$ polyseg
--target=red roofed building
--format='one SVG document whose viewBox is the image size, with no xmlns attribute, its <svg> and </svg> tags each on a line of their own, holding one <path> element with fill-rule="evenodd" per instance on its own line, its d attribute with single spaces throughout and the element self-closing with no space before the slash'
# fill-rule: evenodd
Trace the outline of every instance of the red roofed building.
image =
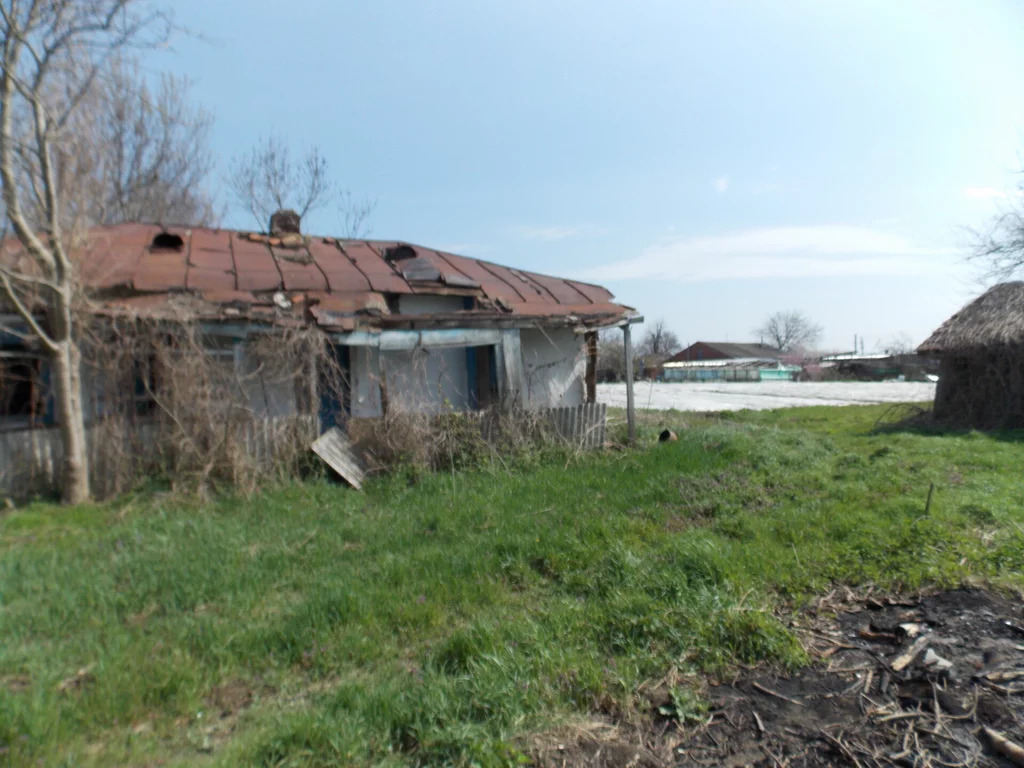
<svg viewBox="0 0 1024 768">
<path fill-rule="evenodd" d="M 527 407 L 574 405 L 593 397 L 593 388 L 586 385 L 595 365 L 586 338 L 601 328 L 622 324 L 635 314 L 631 308 L 615 303 L 611 294 L 600 286 L 521 270 L 413 244 L 310 236 L 273 225 L 270 234 L 203 228 L 167 228 L 137 223 L 92 229 L 73 255 L 96 316 L 160 320 L 185 316 L 202 324 L 203 334 L 235 350 L 235 365 L 246 366 L 246 348 L 253 334 L 302 325 L 320 329 L 336 347 L 350 389 L 336 402 L 319 403 L 324 425 L 354 417 L 378 417 L 390 403 L 425 412 L 476 409 L 500 402 Z M 0 333 L 0 430 L 45 423 L 45 408 L 32 383 L 11 384 L 10 371 L 40 370 L 20 339 Z M 255 413 L 286 414 L 299 409 L 297 393 L 264 385 L 250 403 Z M 2 259 L 18 267 L 20 251 L 7 242 Z M 0 320 L 16 325 L 18 318 L 0 308 Z"/>
</svg>

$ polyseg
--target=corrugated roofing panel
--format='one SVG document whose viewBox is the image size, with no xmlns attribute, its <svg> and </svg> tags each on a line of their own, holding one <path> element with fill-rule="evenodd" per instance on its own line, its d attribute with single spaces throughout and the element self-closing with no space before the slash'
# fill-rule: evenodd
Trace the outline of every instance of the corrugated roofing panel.
<svg viewBox="0 0 1024 768">
<path fill-rule="evenodd" d="M 551 277 L 534 273 L 525 273 L 528 278 L 542 287 L 555 298 L 558 304 L 570 305 L 590 302 L 589 298 L 574 288 L 563 279 Z"/>
<path fill-rule="evenodd" d="M 367 278 L 373 290 L 386 293 L 412 293 L 411 289 L 407 282 L 397 273 L 378 251 L 365 242 L 344 242 L 341 246 L 345 254 L 349 256 L 358 268 Z M 387 247 L 384 243 L 380 247 Z"/>
<path fill-rule="evenodd" d="M 584 295 L 591 301 L 597 303 L 607 303 L 611 301 L 613 297 L 612 293 L 602 287 L 586 283 L 571 280 L 567 282 Z"/>
<path fill-rule="evenodd" d="M 277 262 L 286 290 L 291 291 L 324 291 L 328 288 L 325 276 L 314 263 L 312 257 L 306 247 L 300 248 L 271 248 L 272 252 Z"/>
<path fill-rule="evenodd" d="M 93 230 L 89 234 L 89 245 L 81 261 L 81 274 L 86 283 L 95 288 L 109 288 L 132 285 L 137 265 L 145 250 L 150 244 L 154 236 L 160 231 L 158 227 L 150 225 L 128 224 L 115 228 Z"/>
<path fill-rule="evenodd" d="M 438 251 L 439 256 L 453 265 L 461 272 L 474 281 L 479 284 L 485 295 L 492 300 L 500 297 L 507 300 L 512 299 L 520 300 L 521 296 L 505 283 L 475 260 L 468 258 Z"/>
<path fill-rule="evenodd" d="M 177 234 L 182 238 L 183 244 L 180 248 L 146 248 L 138 262 L 133 279 L 133 287 L 140 292 L 164 292 L 185 290 L 189 243 L 189 233 L 184 231 L 167 230 L 169 234 Z"/>
<path fill-rule="evenodd" d="M 351 310 L 371 323 L 376 315 L 387 315 L 387 295 L 418 293 L 480 297 L 478 308 L 459 311 L 452 319 L 463 317 L 484 320 L 512 312 L 523 318 L 593 317 L 603 321 L 609 315 L 625 315 L 630 309 L 611 302 L 611 294 L 601 287 L 527 272 L 417 246 L 406 246 L 425 266 L 436 265 L 440 280 L 417 282 L 413 289 L 383 254 L 397 243 L 382 241 L 345 241 L 297 236 L 292 248 L 265 236 L 201 228 L 170 231 L 185 239 L 181 249 L 149 247 L 160 228 L 139 223 L 92 229 L 90 245 L 74 253 L 88 286 L 95 289 L 132 288 L 152 296 L 152 301 L 109 303 L 110 308 L 171 307 L 175 312 L 192 311 L 203 317 L 224 305 L 227 312 L 238 314 L 240 297 L 252 297 L 252 292 L 290 291 L 294 307 L 283 313 L 265 297 L 244 312 L 269 322 L 301 322 L 302 308 L 307 305 L 336 322 Z M 1 255 L 7 264 L 22 258 L 19 248 L 7 247 Z M 182 290 L 188 290 L 209 298 L 205 302 Z M 279 251 L 276 260 L 271 249 Z"/>
<path fill-rule="evenodd" d="M 189 254 L 189 265 L 196 268 L 228 272 L 232 272 L 234 268 L 230 245 L 230 233 L 226 231 L 197 229 L 192 232 Z"/>
<path fill-rule="evenodd" d="M 235 235 L 231 240 L 231 245 L 237 278 L 237 289 L 245 291 L 257 291 L 280 290 L 282 283 L 281 274 L 266 244 L 251 242 Z"/>
<path fill-rule="evenodd" d="M 335 242 L 325 243 L 321 238 L 312 238 L 307 246 L 315 262 L 327 277 L 329 291 L 362 291 L 371 289 L 369 280 L 338 247 Z"/>
<path fill-rule="evenodd" d="M 519 296 L 519 300 L 533 302 L 538 301 L 551 300 L 549 295 L 510 268 L 488 262 L 480 262 L 482 266 L 493 274 L 510 287 Z"/>
<path fill-rule="evenodd" d="M 621 314 L 627 309 L 620 305 L 611 303 L 564 305 L 557 305 L 547 302 L 520 302 L 509 304 L 513 314 L 534 317 L 549 317 L 565 315 L 588 316 Z"/>
<path fill-rule="evenodd" d="M 213 269 L 203 269 L 192 267 L 187 271 L 187 289 L 192 290 L 198 290 L 202 292 L 211 291 L 229 291 L 235 288 L 235 276 L 232 272 Z"/>
</svg>

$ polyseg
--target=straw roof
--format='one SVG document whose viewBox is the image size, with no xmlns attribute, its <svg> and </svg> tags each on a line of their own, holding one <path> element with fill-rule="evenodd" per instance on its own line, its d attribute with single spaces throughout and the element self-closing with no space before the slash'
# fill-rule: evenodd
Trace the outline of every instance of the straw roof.
<svg viewBox="0 0 1024 768">
<path fill-rule="evenodd" d="M 1024 344 L 1024 281 L 1002 283 L 993 287 L 945 321 L 931 336 L 918 347 L 918 353 L 953 352 L 982 348 Z"/>
</svg>

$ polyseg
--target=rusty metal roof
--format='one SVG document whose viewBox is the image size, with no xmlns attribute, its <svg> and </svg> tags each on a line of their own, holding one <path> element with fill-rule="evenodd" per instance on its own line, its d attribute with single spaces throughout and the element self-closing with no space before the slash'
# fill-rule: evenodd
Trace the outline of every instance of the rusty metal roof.
<svg viewBox="0 0 1024 768">
<path fill-rule="evenodd" d="M 529 272 L 411 244 L 388 241 L 353 240 L 292 234 L 276 236 L 223 229 L 162 227 L 131 223 L 89 230 L 85 246 L 74 251 L 85 285 L 104 313 L 156 316 L 184 310 L 194 315 L 220 319 L 243 317 L 264 322 L 300 313 L 328 330 L 349 330 L 421 322 L 475 323 L 504 319 L 523 323 L 605 325 L 631 314 L 631 308 L 614 303 L 611 292 L 596 285 Z M 406 294 L 451 295 L 471 298 L 465 311 L 446 315 L 404 317 L 393 313 L 387 297 Z M 156 235 L 179 235 L 181 247 L 159 247 L 172 239 Z M 181 293 L 189 295 L 189 302 L 180 301 Z"/>
</svg>

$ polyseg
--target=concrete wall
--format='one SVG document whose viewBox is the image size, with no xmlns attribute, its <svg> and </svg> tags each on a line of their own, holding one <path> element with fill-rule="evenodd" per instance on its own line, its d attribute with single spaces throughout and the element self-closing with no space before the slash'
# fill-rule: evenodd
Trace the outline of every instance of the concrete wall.
<svg viewBox="0 0 1024 768">
<path fill-rule="evenodd" d="M 465 410 L 470 408 L 470 401 L 466 351 L 464 347 L 422 349 L 381 351 L 381 368 L 386 380 L 389 409 L 422 411 L 436 413 L 448 410 Z"/>
<path fill-rule="evenodd" d="M 352 346 L 349 351 L 351 398 L 351 417 L 356 418 L 374 418 L 381 416 L 380 383 L 380 351 L 374 347 Z"/>
<path fill-rule="evenodd" d="M 569 406 L 583 403 L 585 398 L 584 379 L 586 368 L 585 343 L 582 335 L 578 335 L 568 328 L 554 329 L 522 329 L 520 337 L 525 380 L 526 404 L 530 408 Z"/>
</svg>

